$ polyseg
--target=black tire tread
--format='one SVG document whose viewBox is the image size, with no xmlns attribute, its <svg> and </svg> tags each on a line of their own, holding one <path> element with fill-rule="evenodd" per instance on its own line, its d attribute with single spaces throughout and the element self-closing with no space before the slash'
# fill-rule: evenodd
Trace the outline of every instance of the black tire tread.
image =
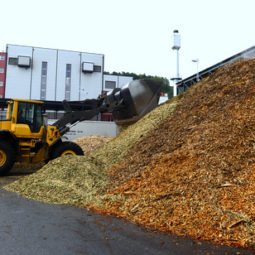
<svg viewBox="0 0 255 255">
<path fill-rule="evenodd" d="M 15 162 L 16 156 L 16 152 L 12 144 L 7 141 L 3 140 L 5 141 L 0 141 L 0 149 L 4 151 L 5 152 L 7 157 L 6 161 L 4 165 L 0 167 L 0 175 L 4 175 L 8 173 L 12 168 Z"/>
<path fill-rule="evenodd" d="M 51 158 L 54 159 L 61 156 L 62 153 L 67 150 L 72 150 L 77 155 L 84 155 L 84 153 L 80 146 L 77 144 L 73 142 L 67 141 L 65 141 L 56 146 L 56 147 L 53 152 L 52 150 L 52 154 Z"/>
</svg>

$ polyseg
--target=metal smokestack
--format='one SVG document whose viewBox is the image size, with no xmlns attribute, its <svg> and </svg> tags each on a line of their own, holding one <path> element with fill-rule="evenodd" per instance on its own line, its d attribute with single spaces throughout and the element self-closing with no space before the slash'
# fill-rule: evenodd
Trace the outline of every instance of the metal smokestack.
<svg viewBox="0 0 255 255">
<path fill-rule="evenodd" d="M 181 47 L 181 41 L 180 37 L 179 32 L 178 30 L 174 30 L 173 33 L 173 44 L 172 49 L 175 50 L 176 50 L 176 77 L 172 78 L 171 81 L 172 79 L 175 83 L 174 88 L 174 96 L 178 95 L 177 94 L 177 85 L 176 83 L 181 80 L 179 72 L 179 50 Z"/>
</svg>

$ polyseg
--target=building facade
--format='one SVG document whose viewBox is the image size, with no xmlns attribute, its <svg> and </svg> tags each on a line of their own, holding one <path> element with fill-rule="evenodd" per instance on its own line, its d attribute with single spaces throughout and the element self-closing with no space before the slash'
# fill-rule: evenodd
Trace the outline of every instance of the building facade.
<svg viewBox="0 0 255 255">
<path fill-rule="evenodd" d="M 127 83 L 133 80 L 133 77 L 110 75 L 104 75 L 104 55 L 100 54 L 54 49 L 15 45 L 8 44 L 6 48 L 6 53 L 2 53 L 3 71 L 4 69 L 3 80 L 3 92 L 2 96 L 6 98 L 15 98 L 58 101 L 66 100 L 71 101 L 82 100 L 92 98 L 96 98 L 103 93 L 109 92 L 116 88 L 120 88 Z"/>
<path fill-rule="evenodd" d="M 11 98 L 15 97 L 24 99 L 47 100 L 59 101 L 66 100 L 82 100 L 90 98 L 96 98 L 102 93 L 103 87 L 104 54 L 99 54 L 71 51 L 54 49 L 50 49 L 26 46 L 11 45 L 7 45 L 6 81 L 5 96 L 7 98 Z"/>
<path fill-rule="evenodd" d="M 6 53 L 2 52 L 0 52 L 0 98 L 3 98 L 5 93 L 5 85 L 6 69 Z"/>
</svg>

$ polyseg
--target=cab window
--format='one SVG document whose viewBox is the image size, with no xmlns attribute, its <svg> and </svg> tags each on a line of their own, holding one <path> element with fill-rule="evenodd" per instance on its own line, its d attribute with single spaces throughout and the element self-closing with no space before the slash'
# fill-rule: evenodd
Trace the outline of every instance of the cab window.
<svg viewBox="0 0 255 255">
<path fill-rule="evenodd" d="M 42 125 L 43 125 L 42 110 L 41 104 L 32 103 L 24 102 L 19 102 L 18 104 L 18 108 L 17 123 L 29 125 L 31 132 L 39 132 Z"/>
</svg>

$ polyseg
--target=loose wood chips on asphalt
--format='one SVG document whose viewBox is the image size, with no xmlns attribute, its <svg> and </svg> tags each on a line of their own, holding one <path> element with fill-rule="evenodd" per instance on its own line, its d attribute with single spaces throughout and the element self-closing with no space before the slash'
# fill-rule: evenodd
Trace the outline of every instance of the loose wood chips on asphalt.
<svg viewBox="0 0 255 255">
<path fill-rule="evenodd" d="M 132 222 L 154 229 L 222 244 L 254 247 L 255 241 L 255 83 L 255 60 L 241 60 L 219 69 L 215 73 L 199 82 L 182 95 L 162 105 L 133 125 L 123 130 L 120 135 L 99 149 L 83 157 L 64 157 L 51 162 L 36 173 L 20 180 L 5 188 L 32 198 L 50 202 L 63 203 L 93 208 L 102 213 L 124 218 Z"/>
</svg>

